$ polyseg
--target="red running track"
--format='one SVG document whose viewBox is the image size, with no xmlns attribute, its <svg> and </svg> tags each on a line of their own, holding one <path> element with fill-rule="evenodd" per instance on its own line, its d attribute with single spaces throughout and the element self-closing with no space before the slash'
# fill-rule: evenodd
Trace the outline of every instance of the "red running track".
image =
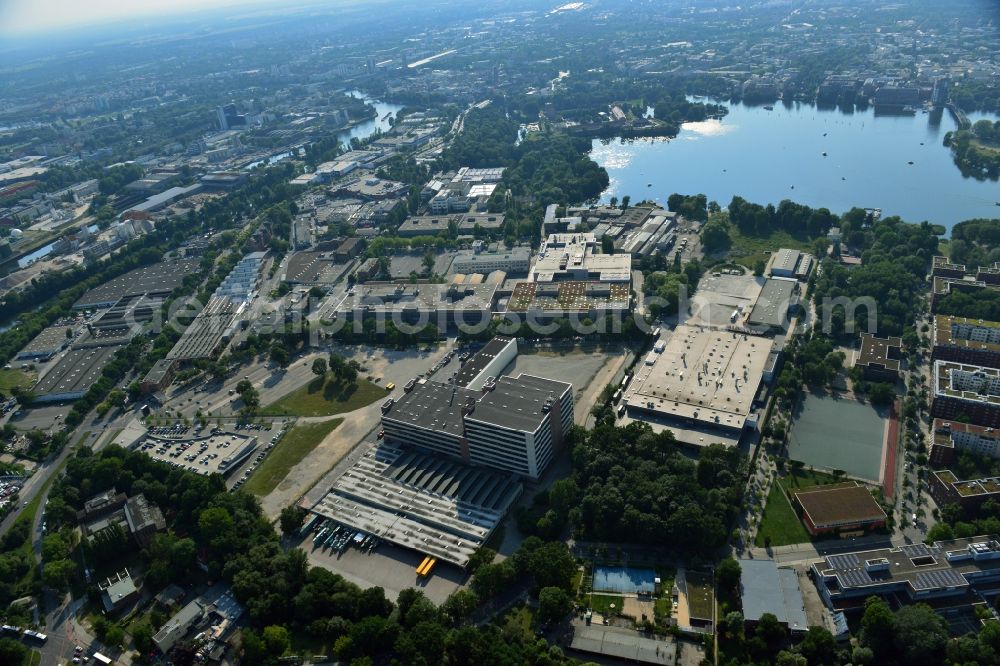
<svg viewBox="0 0 1000 666">
<path fill-rule="evenodd" d="M 885 465 L 883 477 L 883 492 L 886 500 L 891 501 L 894 495 L 895 487 L 895 477 L 899 432 L 898 408 L 899 400 L 893 402 L 890 411 L 886 445 Z"/>
</svg>

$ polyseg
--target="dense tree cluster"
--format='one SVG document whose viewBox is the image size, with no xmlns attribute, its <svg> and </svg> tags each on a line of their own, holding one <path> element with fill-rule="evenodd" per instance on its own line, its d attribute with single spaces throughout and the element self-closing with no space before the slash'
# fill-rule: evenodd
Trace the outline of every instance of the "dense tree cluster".
<svg viewBox="0 0 1000 666">
<path fill-rule="evenodd" d="M 849 269 L 833 260 L 824 261 L 814 284 L 814 297 L 824 330 L 827 326 L 834 336 L 860 331 L 871 331 L 881 336 L 902 334 L 904 327 L 911 325 L 920 309 L 931 259 L 937 252 L 938 240 L 935 229 L 927 223 L 908 224 L 896 217 L 887 218 L 870 227 L 865 227 L 865 212 L 854 209 L 840 219 L 845 241 L 861 252 L 863 265 Z M 877 307 L 867 307 L 861 298 L 870 299 Z M 869 328 L 869 318 L 874 318 L 873 326 Z"/>
<path fill-rule="evenodd" d="M 472 109 L 464 118 L 462 131 L 456 135 L 440 159 L 440 166 L 449 169 L 455 169 L 465 166 L 483 168 L 512 165 L 516 161 L 515 143 L 518 131 L 518 124 L 509 118 L 499 105 L 494 104 L 483 108 Z"/>
<path fill-rule="evenodd" d="M 207 565 L 210 578 L 230 581 L 237 598 L 247 609 L 250 628 L 244 631 L 243 649 L 247 663 L 274 664 L 290 646 L 292 632 L 331 646 L 342 660 L 394 660 L 410 664 L 499 664 L 514 663 L 567 664 L 560 650 L 540 641 L 519 623 L 504 623 L 478 628 L 469 625 L 480 592 L 460 591 L 439 608 L 417 590 L 404 590 L 393 603 L 378 587 L 363 590 L 334 573 L 308 564 L 304 550 L 283 550 L 254 497 L 244 493 L 228 493 L 220 476 L 201 476 L 160 463 L 139 452 L 131 452 L 112 446 L 95 455 L 85 449 L 67 463 L 66 474 L 52 487 L 47 518 L 55 526 L 72 526 L 85 498 L 112 487 L 131 496 L 140 493 L 169 511 L 168 531 L 158 534 L 144 554 L 148 562 L 144 582 L 155 590 L 171 581 L 185 580 L 196 573 L 199 558 Z M 539 595 L 541 604 L 550 616 L 561 617 L 567 611 L 576 564 L 565 545 L 530 538 L 502 566 L 481 562 L 472 587 L 492 596 L 503 589 L 491 587 L 487 580 L 522 581 Z M 43 546 L 43 557 L 57 562 L 70 555 L 66 543 L 48 538 Z M 293 531 L 301 521 L 301 512 L 289 516 L 287 528 Z M 25 567 L 12 558 L 10 581 Z M 512 578 L 503 578 L 509 566 Z"/>
<path fill-rule="evenodd" d="M 107 196 L 119 193 L 128 184 L 142 177 L 144 174 L 142 167 L 136 163 L 132 163 L 114 167 L 104 171 L 104 175 L 98 180 L 98 188 L 100 193 Z"/>
<path fill-rule="evenodd" d="M 951 241 L 948 247 L 948 253 L 950 260 L 954 263 L 965 264 L 970 270 L 980 266 L 989 266 L 1000 260 L 1000 219 L 974 219 L 958 223 L 951 229 Z"/>
<path fill-rule="evenodd" d="M 515 196 L 531 196 L 542 206 L 554 203 L 582 202 L 596 198 L 608 187 L 610 181 L 607 172 L 589 157 L 590 141 L 582 138 L 574 138 L 558 133 L 531 135 L 516 147 L 516 162 L 506 171 L 502 184 L 511 190 Z"/>
<path fill-rule="evenodd" d="M 729 524 L 740 503 L 741 490 L 740 477 L 744 461 L 738 450 L 720 445 L 704 447 L 696 464 L 683 454 L 671 431 L 656 434 L 645 424 L 633 423 L 623 428 L 603 424 L 591 431 L 574 430 L 572 441 L 573 477 L 580 492 L 568 513 L 570 520 L 582 538 L 632 543 L 642 543 L 673 548 L 681 555 L 707 557 L 726 542 Z"/>
<path fill-rule="evenodd" d="M 784 364 L 775 387 L 775 396 L 791 401 L 800 395 L 803 385 L 818 387 L 825 387 L 832 383 L 842 368 L 845 360 L 845 353 L 835 350 L 832 341 L 819 334 L 811 335 L 807 334 L 803 336 L 797 336 L 786 352 L 788 358 Z"/>
<path fill-rule="evenodd" d="M 808 206 L 787 200 L 782 200 L 776 208 L 771 203 L 765 206 L 749 202 L 738 196 L 734 196 L 728 207 L 729 219 L 744 235 L 768 236 L 773 230 L 783 230 L 798 238 L 814 238 L 825 235 L 829 229 L 837 224 L 837 216 L 825 208 L 814 209 Z"/>
<path fill-rule="evenodd" d="M 968 111 L 1000 112 L 1000 86 L 995 81 L 970 78 L 962 78 L 952 89 L 950 95 L 951 101 L 963 110 Z"/>
</svg>

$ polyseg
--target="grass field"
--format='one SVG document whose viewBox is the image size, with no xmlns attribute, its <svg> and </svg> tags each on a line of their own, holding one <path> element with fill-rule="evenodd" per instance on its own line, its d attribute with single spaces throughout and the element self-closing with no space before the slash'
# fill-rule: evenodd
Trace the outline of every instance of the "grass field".
<svg viewBox="0 0 1000 666">
<path fill-rule="evenodd" d="M 264 415 L 281 415 L 305 417 L 327 416 L 349 412 L 366 406 L 386 396 L 386 390 L 364 379 L 358 379 L 353 385 L 346 385 L 328 376 L 324 378 L 317 377 L 304 386 L 291 392 L 260 411 Z"/>
<path fill-rule="evenodd" d="M 321 441 L 341 423 L 343 419 L 332 419 L 324 422 L 296 425 L 283 437 L 250 477 L 244 487 L 246 491 L 259 496 L 264 496 L 273 491 L 293 467 L 303 460 Z"/>
<path fill-rule="evenodd" d="M 767 236 L 744 236 L 736 226 L 730 224 L 730 236 L 732 244 L 729 252 L 728 261 L 745 266 L 752 270 L 757 261 L 767 262 L 771 253 L 782 248 L 787 248 L 811 251 L 811 243 L 798 240 L 785 231 L 774 231 Z"/>
<path fill-rule="evenodd" d="M 839 479 L 833 475 L 825 472 L 817 471 L 809 471 L 804 469 L 800 471 L 790 471 L 783 476 L 779 477 L 778 481 L 787 492 L 791 493 L 792 491 L 819 485 L 824 485 L 843 482 L 845 479 Z"/>
<path fill-rule="evenodd" d="M 0 369 L 0 391 L 5 395 L 9 396 L 12 389 L 16 386 L 27 389 L 34 385 L 37 377 L 35 373 L 26 371 L 19 369 Z"/>
<path fill-rule="evenodd" d="M 770 491 L 762 520 L 755 539 L 755 545 L 762 548 L 765 544 L 765 538 L 770 537 L 770 546 L 774 547 L 792 544 L 810 542 L 810 536 L 783 493 L 779 484 L 773 484 Z"/>
<path fill-rule="evenodd" d="M 22 662 L 22 666 L 40 666 L 42 661 L 42 657 L 40 652 L 36 650 L 32 649 L 26 653 L 24 660 Z"/>
<path fill-rule="evenodd" d="M 599 594 L 594 593 L 588 596 L 588 604 L 593 611 L 604 615 L 616 615 L 622 610 L 623 598 L 618 596 Z M 609 608 L 611 604 L 615 605 L 614 609 Z"/>
</svg>

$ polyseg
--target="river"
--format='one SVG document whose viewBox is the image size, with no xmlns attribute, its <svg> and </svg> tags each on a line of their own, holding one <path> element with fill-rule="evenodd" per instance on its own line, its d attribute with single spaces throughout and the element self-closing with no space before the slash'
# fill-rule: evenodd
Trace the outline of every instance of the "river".
<svg viewBox="0 0 1000 666">
<path fill-rule="evenodd" d="M 755 203 L 775 203 L 785 199 L 841 213 L 855 206 L 882 209 L 884 215 L 898 215 L 911 222 L 926 220 L 950 228 L 959 221 L 979 217 L 1000 217 L 1000 184 L 963 177 L 942 142 L 945 133 L 957 127 L 949 113 L 906 116 L 875 115 L 872 109 L 850 113 L 803 104 L 787 107 L 779 103 L 770 111 L 761 106 L 731 105 L 724 119 L 684 124 L 675 139 L 594 140 L 590 157 L 608 170 L 611 182 L 601 201 L 629 194 L 633 202 L 648 198 L 664 204 L 670 193 L 703 194 L 725 206 L 735 194 Z M 970 113 L 972 122 L 985 116 Z"/>
<path fill-rule="evenodd" d="M 359 99 L 375 107 L 376 116 L 338 133 L 338 139 L 347 146 L 352 138 L 364 139 L 370 136 L 377 130 L 384 132 L 389 130 L 391 126 L 387 114 L 391 117 L 403 108 L 403 105 L 392 104 L 373 99 L 359 91 L 355 90 L 346 94 Z"/>
</svg>

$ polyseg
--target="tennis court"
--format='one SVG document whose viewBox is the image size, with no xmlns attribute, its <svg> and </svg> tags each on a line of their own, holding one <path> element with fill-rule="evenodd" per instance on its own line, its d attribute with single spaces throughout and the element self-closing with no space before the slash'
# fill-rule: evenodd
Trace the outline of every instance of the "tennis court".
<svg viewBox="0 0 1000 666">
<path fill-rule="evenodd" d="M 641 569 L 626 567 L 610 567 L 600 566 L 594 568 L 593 581 L 593 590 L 601 592 L 613 592 L 627 594 L 632 594 L 641 592 L 652 594 L 655 590 L 655 572 L 651 569 Z"/>
</svg>

